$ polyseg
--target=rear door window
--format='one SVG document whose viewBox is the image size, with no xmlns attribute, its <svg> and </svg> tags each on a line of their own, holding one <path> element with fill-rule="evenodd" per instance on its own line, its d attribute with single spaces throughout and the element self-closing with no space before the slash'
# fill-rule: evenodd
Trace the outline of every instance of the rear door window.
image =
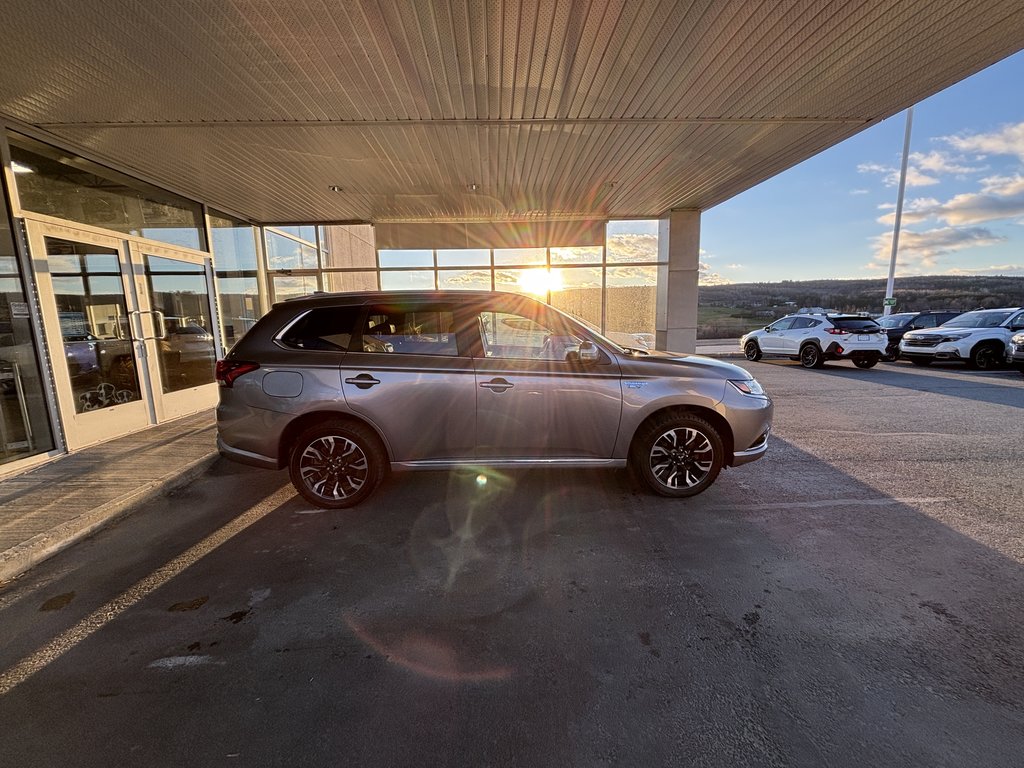
<svg viewBox="0 0 1024 768">
<path fill-rule="evenodd" d="M 290 326 L 281 336 L 279 342 L 285 346 L 297 350 L 346 352 L 349 348 L 361 307 L 356 306 L 323 307 L 310 310 Z"/>
<path fill-rule="evenodd" d="M 836 328 L 850 332 L 865 333 L 872 333 L 877 332 L 881 329 L 877 322 L 870 318 L 836 318 L 832 320 L 833 324 Z"/>
<path fill-rule="evenodd" d="M 363 352 L 452 356 L 459 356 L 453 310 L 451 306 L 430 305 L 413 307 L 373 306 L 369 308 L 361 330 L 361 347 Z"/>
</svg>

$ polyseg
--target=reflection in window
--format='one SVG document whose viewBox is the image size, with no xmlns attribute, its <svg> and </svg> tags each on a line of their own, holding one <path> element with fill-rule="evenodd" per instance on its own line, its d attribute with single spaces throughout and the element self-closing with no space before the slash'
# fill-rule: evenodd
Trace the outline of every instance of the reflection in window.
<svg viewBox="0 0 1024 768">
<path fill-rule="evenodd" d="M 549 304 L 573 316 L 596 329 L 601 329 L 602 283 L 602 269 L 598 267 L 578 267 L 558 270 L 560 289 L 551 291 Z"/>
<path fill-rule="evenodd" d="M 494 266 L 542 265 L 546 264 L 546 248 L 515 248 L 513 249 L 494 249 Z"/>
<path fill-rule="evenodd" d="M 246 223 L 211 210 L 209 217 L 223 341 L 225 350 L 229 350 L 240 337 L 254 325 L 260 314 L 259 287 L 257 276 L 258 253 L 257 248 L 258 229 Z"/>
<path fill-rule="evenodd" d="M 98 410 L 141 399 L 138 371 L 117 251 L 112 249 L 46 237 L 47 256 L 57 256 L 63 271 L 50 273 L 76 413 Z"/>
<path fill-rule="evenodd" d="M 303 276 L 273 276 L 274 301 L 281 301 L 311 294 L 319 290 L 316 275 L 307 275 Z"/>
<path fill-rule="evenodd" d="M 433 252 L 429 250 L 380 250 L 379 255 L 381 268 L 396 267 L 433 267 Z"/>
<path fill-rule="evenodd" d="M 606 277 L 606 335 L 614 341 L 627 346 L 637 346 L 636 342 L 641 341 L 653 349 L 656 321 L 657 285 L 660 271 L 667 267 L 647 266 L 608 267 Z"/>
<path fill-rule="evenodd" d="M 372 225 L 334 225 L 324 227 L 321 241 L 323 250 L 322 256 L 322 265 L 324 269 L 345 268 L 353 268 L 376 269 L 377 264 Z"/>
<path fill-rule="evenodd" d="M 381 290 L 434 290 L 434 272 L 430 270 L 409 271 L 401 270 L 389 271 L 380 272 Z"/>
<path fill-rule="evenodd" d="M 607 259 L 608 263 L 634 263 L 649 262 L 654 263 L 659 261 L 659 220 L 637 220 L 635 221 L 616 221 L 608 223 L 606 233 Z"/>
<path fill-rule="evenodd" d="M 418 308 L 414 310 L 392 309 L 373 307 L 369 310 L 362 333 L 363 352 L 382 352 L 404 354 L 458 356 L 453 312 L 449 306 L 440 309 L 430 308 Z"/>
<path fill-rule="evenodd" d="M 199 204 L 85 160 L 59 149 L 14 133 L 8 133 L 12 161 L 27 171 L 15 174 L 21 206 L 28 210 L 127 234 L 139 236 L 174 245 L 197 249 L 205 248 L 202 210 Z"/>
<path fill-rule="evenodd" d="M 213 383 L 216 356 L 205 269 L 203 265 L 147 254 L 146 263 L 151 307 L 162 314 L 164 337 L 157 340 L 162 389 L 166 393 Z"/>
<path fill-rule="evenodd" d="M 482 312 L 479 317 L 481 340 L 485 356 L 491 358 L 567 361 L 578 359 L 578 352 L 581 339 L 563 330 L 554 330 L 534 319 L 508 312 Z"/>
<path fill-rule="evenodd" d="M 267 230 L 266 235 L 268 269 L 272 271 L 276 270 L 315 269 L 319 267 L 316 249 L 271 231 Z"/>
<path fill-rule="evenodd" d="M 438 270 L 438 287 L 443 290 L 478 290 L 487 291 L 491 290 L 491 275 L 490 270 Z"/>
<path fill-rule="evenodd" d="M 212 249 L 215 267 L 218 272 L 227 271 L 235 272 L 242 271 L 255 271 L 257 267 L 257 232 L 256 228 L 244 222 L 211 211 L 209 217 L 211 229 Z"/>
<path fill-rule="evenodd" d="M 586 246 L 584 247 L 563 247 L 550 249 L 550 256 L 551 264 L 601 264 L 604 249 L 600 246 Z"/>
<path fill-rule="evenodd" d="M 486 249 L 441 249 L 437 251 L 437 266 L 446 267 L 490 267 L 490 251 Z"/>
<path fill-rule="evenodd" d="M 356 271 L 352 272 L 323 272 L 324 290 L 330 292 L 343 292 L 374 291 L 378 290 L 377 271 Z"/>
</svg>

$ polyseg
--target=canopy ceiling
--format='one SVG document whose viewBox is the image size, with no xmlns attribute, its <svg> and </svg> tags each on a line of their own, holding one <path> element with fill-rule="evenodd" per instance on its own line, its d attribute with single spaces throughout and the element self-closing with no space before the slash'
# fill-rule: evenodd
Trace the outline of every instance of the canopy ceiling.
<svg viewBox="0 0 1024 768">
<path fill-rule="evenodd" d="M 19 0 L 4 4 L 0 51 L 0 113 L 12 123 L 179 192 L 259 222 L 410 222 L 656 216 L 674 208 L 707 209 L 1024 47 L 1024 4 L 1017 0 L 662 0 L 532 0 L 345 0 L 160 0 Z"/>
</svg>

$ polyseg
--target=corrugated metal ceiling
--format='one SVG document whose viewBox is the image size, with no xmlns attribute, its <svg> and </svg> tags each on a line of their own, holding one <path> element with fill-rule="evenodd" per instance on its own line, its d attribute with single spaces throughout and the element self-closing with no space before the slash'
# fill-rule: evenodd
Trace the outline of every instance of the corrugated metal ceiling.
<svg viewBox="0 0 1024 768">
<path fill-rule="evenodd" d="M 405 221 L 648 216 L 676 208 L 708 208 L 958 80 L 1024 47 L 1024 5 L 1018 0 L 844 0 L 684 0 L 600 2 L 596 0 L 458 0 L 451 2 L 380 0 L 231 0 L 215 3 L 181 0 L 52 0 L 5 4 L 0 61 L 0 113 L 119 167 L 258 221 Z"/>
</svg>

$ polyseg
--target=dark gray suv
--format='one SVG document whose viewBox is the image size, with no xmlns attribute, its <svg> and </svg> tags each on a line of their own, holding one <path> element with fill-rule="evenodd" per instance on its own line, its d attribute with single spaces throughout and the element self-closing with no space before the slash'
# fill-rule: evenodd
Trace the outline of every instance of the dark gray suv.
<svg viewBox="0 0 1024 768">
<path fill-rule="evenodd" d="M 673 497 L 693 496 L 711 486 L 722 468 L 760 459 L 767 447 L 774 405 L 761 387 L 743 368 L 702 357 L 623 348 L 544 303 L 516 294 L 459 291 L 323 294 L 277 304 L 219 362 L 218 446 L 223 455 L 244 463 L 274 469 L 288 466 L 294 487 L 311 503 L 328 508 L 350 507 L 367 498 L 389 470 L 443 469 L 466 465 L 505 468 L 630 466 L 656 493 Z"/>
</svg>

